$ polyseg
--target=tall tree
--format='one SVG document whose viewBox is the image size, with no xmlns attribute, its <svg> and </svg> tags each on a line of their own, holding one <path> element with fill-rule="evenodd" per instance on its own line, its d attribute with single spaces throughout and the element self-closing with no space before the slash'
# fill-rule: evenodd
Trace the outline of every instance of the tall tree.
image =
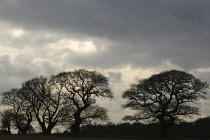
<svg viewBox="0 0 210 140">
<path fill-rule="evenodd" d="M 52 77 L 50 78 L 42 76 L 36 78 L 34 78 L 25 82 L 22 86 L 22 90 L 27 93 L 27 100 L 32 103 L 32 109 L 38 122 L 42 129 L 43 134 L 51 134 L 52 129 L 57 125 L 62 118 L 61 117 L 63 116 L 64 112 L 67 112 L 69 106 L 68 102 L 69 101 L 64 98 L 63 98 L 65 93 L 62 92 L 62 84 L 58 84 L 56 80 Z"/>
<path fill-rule="evenodd" d="M 90 71 L 82 69 L 79 69 L 81 70 L 77 70 L 68 72 L 63 72 L 59 74 L 56 76 L 64 87 L 65 92 L 67 92 L 67 98 L 72 102 L 73 108 L 71 111 L 72 115 L 73 124 L 71 126 L 71 130 L 72 134 L 78 134 L 80 130 L 80 125 L 87 119 L 94 119 L 107 120 L 108 117 L 106 113 L 107 111 L 103 108 L 96 106 L 95 105 L 96 101 L 96 97 L 103 98 L 108 98 L 112 99 L 113 95 L 109 88 L 108 81 L 106 77 L 99 73 L 95 71 Z"/>
<path fill-rule="evenodd" d="M 2 103 L 11 107 L 14 114 L 14 120 L 16 127 L 17 127 L 20 134 L 26 134 L 30 127 L 32 120 L 32 106 L 31 102 L 27 101 L 25 98 L 27 95 L 22 91 L 18 89 L 13 89 L 7 92 L 2 93 Z"/>
<path fill-rule="evenodd" d="M 122 106 L 125 108 L 130 108 L 139 112 L 132 116 L 128 116 L 124 117 L 124 120 L 134 120 L 138 121 L 142 119 L 154 119 L 159 121 L 160 125 L 160 137 L 167 137 L 167 132 L 174 124 L 176 119 L 180 116 L 189 116 L 194 114 L 198 114 L 200 108 L 198 108 L 192 104 L 196 103 L 199 99 L 204 99 L 207 91 L 208 85 L 206 82 L 202 82 L 201 80 L 194 77 L 194 76 L 183 71 L 173 70 L 169 71 L 166 71 L 159 74 L 156 74 L 147 79 L 141 80 L 136 84 L 132 84 L 128 90 L 124 92 L 123 97 L 128 100 L 126 104 Z"/>
</svg>

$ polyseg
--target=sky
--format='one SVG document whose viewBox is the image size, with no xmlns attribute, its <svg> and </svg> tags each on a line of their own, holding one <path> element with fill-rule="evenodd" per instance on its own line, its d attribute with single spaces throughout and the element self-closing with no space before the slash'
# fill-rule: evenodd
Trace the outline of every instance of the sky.
<svg viewBox="0 0 210 140">
<path fill-rule="evenodd" d="M 123 116 L 134 113 L 130 110 L 123 110 L 120 106 L 126 102 L 122 97 L 123 92 L 128 88 L 130 84 L 135 83 L 141 79 L 147 78 L 154 74 L 164 71 L 174 69 L 182 70 L 190 73 L 204 81 L 210 82 L 210 0 L 117 0 L 1 0 L 0 5 L 0 92 L 6 91 L 12 88 L 19 88 L 24 81 L 42 75 L 53 75 L 63 71 L 69 71 L 82 68 L 90 70 L 95 70 L 100 72 L 109 78 L 110 87 L 114 95 L 114 100 L 98 100 L 98 104 L 108 109 L 111 121 L 120 123 Z M 210 93 L 208 93 L 205 100 L 200 101 L 199 107 L 201 115 L 197 117 L 210 116 Z"/>
</svg>

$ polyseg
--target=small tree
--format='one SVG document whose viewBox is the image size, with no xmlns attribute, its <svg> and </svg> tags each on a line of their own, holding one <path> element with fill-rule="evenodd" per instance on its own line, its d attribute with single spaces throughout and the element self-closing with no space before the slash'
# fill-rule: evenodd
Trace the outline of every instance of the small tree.
<svg viewBox="0 0 210 140">
<path fill-rule="evenodd" d="M 138 84 L 132 84 L 128 90 L 124 92 L 123 97 L 128 100 L 126 104 L 122 107 L 140 111 L 133 116 L 128 116 L 124 117 L 124 120 L 138 121 L 144 119 L 154 119 L 159 121 L 160 125 L 160 137 L 167 137 L 167 131 L 172 127 L 179 116 L 189 116 L 194 114 L 198 114 L 199 110 L 198 108 L 191 105 L 195 103 L 200 99 L 204 99 L 207 91 L 208 85 L 206 82 L 203 82 L 192 75 L 182 71 L 174 70 L 166 71 L 159 74 L 154 75 L 147 79 L 140 80 Z"/>
<path fill-rule="evenodd" d="M 30 125 L 32 121 L 32 106 L 31 102 L 28 101 L 24 98 L 28 95 L 26 93 L 21 90 L 17 89 L 13 89 L 7 92 L 2 93 L 2 103 L 11 107 L 14 114 L 14 122 L 16 126 L 18 129 L 18 133 L 21 134 L 26 134 L 30 127 Z"/>
<path fill-rule="evenodd" d="M 82 69 L 78 70 L 66 72 L 61 73 L 56 76 L 64 87 L 64 91 L 68 94 L 66 94 L 66 98 L 72 103 L 72 109 L 70 112 L 72 119 L 73 123 L 71 126 L 71 133 L 74 134 L 78 134 L 80 130 L 80 125 L 88 119 L 90 120 L 92 119 L 96 120 L 98 119 L 102 120 L 106 120 L 108 119 L 107 112 L 105 109 L 97 106 L 95 106 L 96 101 L 96 97 L 103 98 L 113 98 L 113 95 L 109 89 L 108 80 L 106 77 L 99 73 L 95 71 L 89 71 Z"/>
<path fill-rule="evenodd" d="M 14 119 L 14 114 L 12 110 L 10 109 L 6 109 L 8 110 L 4 110 L 1 114 L 1 129 L 8 134 L 11 134 L 11 129 L 12 123 Z"/>
</svg>

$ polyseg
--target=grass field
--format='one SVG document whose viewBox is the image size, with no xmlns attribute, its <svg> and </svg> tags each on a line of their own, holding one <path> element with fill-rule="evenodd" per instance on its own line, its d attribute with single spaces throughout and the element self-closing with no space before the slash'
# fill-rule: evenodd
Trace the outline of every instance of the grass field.
<svg viewBox="0 0 210 140">
<path fill-rule="evenodd" d="M 40 135 L 0 135 L 0 140 L 163 140 L 159 138 L 145 138 L 129 137 L 122 137 L 106 136 L 76 136 L 78 137 L 73 136 L 69 136 L 63 135 L 65 136 L 57 135 L 50 135 L 46 136 Z M 209 140 L 207 139 L 191 138 L 166 138 L 166 140 Z"/>
</svg>

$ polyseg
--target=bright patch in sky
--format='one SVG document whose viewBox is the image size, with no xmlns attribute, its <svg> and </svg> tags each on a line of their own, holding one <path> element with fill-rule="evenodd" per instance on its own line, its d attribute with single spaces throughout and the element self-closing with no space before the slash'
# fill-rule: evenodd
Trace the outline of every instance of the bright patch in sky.
<svg viewBox="0 0 210 140">
<path fill-rule="evenodd" d="M 97 51 L 96 47 L 92 41 L 83 41 L 71 39 L 62 39 L 58 41 L 53 43 L 50 43 L 49 46 L 51 48 L 62 49 L 60 50 L 64 49 L 68 49 L 75 52 L 80 53 L 92 53 L 96 51 Z"/>
<path fill-rule="evenodd" d="M 13 29 L 8 32 L 12 35 L 12 36 L 16 38 L 22 36 L 24 33 L 25 32 L 21 29 Z"/>
</svg>

